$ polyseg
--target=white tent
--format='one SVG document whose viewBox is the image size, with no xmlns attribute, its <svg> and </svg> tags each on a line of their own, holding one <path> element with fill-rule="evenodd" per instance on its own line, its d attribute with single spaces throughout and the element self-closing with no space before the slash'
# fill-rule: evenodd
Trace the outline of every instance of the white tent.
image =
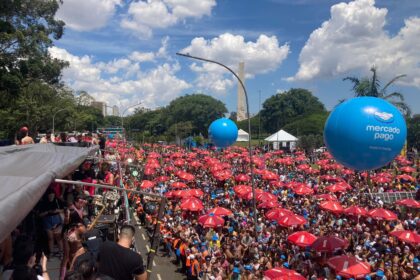
<svg viewBox="0 0 420 280">
<path fill-rule="evenodd" d="M 266 138 L 265 137 L 265 141 L 272 142 L 273 144 L 273 149 L 277 150 L 279 149 L 279 145 L 282 145 L 282 147 L 289 147 L 290 149 L 294 149 L 298 140 L 298 138 L 294 136 L 283 130 L 279 130 L 279 131 L 273 134 Z"/>
<path fill-rule="evenodd" d="M 235 141 L 241 142 L 245 142 L 249 141 L 249 134 L 245 131 L 241 129 L 239 129 L 238 134 L 237 140 Z"/>
</svg>

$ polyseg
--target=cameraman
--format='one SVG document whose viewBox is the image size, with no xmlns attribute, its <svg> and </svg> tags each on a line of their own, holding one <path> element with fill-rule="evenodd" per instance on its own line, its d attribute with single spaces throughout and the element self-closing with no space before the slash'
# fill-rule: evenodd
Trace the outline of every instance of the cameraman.
<svg viewBox="0 0 420 280">
<path fill-rule="evenodd" d="M 16 280 L 23 279 L 23 276 L 28 277 L 24 279 L 27 279 L 50 280 L 47 270 L 47 260 L 46 256 L 42 253 L 38 253 L 38 260 L 35 251 L 33 242 L 26 236 L 19 236 L 15 242 L 13 250 L 13 260 L 12 264 L 8 267 L 6 267 L 3 273 L 2 279 L 5 280 L 15 279 Z"/>
</svg>

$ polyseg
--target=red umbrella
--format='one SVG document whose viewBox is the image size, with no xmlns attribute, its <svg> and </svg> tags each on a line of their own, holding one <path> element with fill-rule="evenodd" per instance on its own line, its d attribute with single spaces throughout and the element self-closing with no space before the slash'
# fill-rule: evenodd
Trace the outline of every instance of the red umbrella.
<svg viewBox="0 0 420 280">
<path fill-rule="evenodd" d="M 315 193 L 313 192 L 315 191 L 311 188 L 307 186 L 300 186 L 296 188 L 293 188 L 293 190 L 296 194 L 301 195 L 307 195 Z"/>
<path fill-rule="evenodd" d="M 253 193 L 251 189 L 249 192 L 245 193 L 242 195 L 239 196 L 243 199 L 250 200 L 254 199 L 253 198 Z M 258 197 L 258 195 L 264 192 L 262 189 L 257 188 L 256 190 L 255 188 L 255 196 Z"/>
<path fill-rule="evenodd" d="M 279 175 L 276 174 L 272 172 L 267 171 L 269 172 L 265 172 L 265 174 L 263 174 L 262 178 L 265 180 L 279 180 Z"/>
<path fill-rule="evenodd" d="M 153 188 L 155 184 L 154 182 L 147 180 L 143 180 L 140 185 L 140 188 L 144 189 Z"/>
<path fill-rule="evenodd" d="M 169 191 L 167 192 L 163 195 L 167 198 L 172 198 L 174 196 L 174 192 L 173 191 Z"/>
<path fill-rule="evenodd" d="M 391 178 L 389 177 L 381 176 L 377 176 L 371 179 L 374 181 L 374 182 L 382 184 L 391 182 Z"/>
<path fill-rule="evenodd" d="M 234 187 L 234 191 L 238 196 L 245 195 L 243 194 L 247 193 L 252 190 L 252 187 L 247 185 L 238 185 Z"/>
<path fill-rule="evenodd" d="M 391 235 L 396 237 L 402 241 L 411 243 L 415 244 L 419 244 L 420 242 L 420 235 L 413 231 L 405 230 L 397 230 L 399 231 L 394 231 L 390 233 Z"/>
<path fill-rule="evenodd" d="M 259 202 L 268 201 L 277 200 L 277 197 L 274 195 L 268 192 L 261 192 L 263 193 L 256 194 L 256 198 Z"/>
<path fill-rule="evenodd" d="M 368 215 L 368 211 L 364 208 L 356 206 L 351 206 L 345 209 L 344 208 L 344 213 L 348 215 L 359 216 L 366 216 Z"/>
<path fill-rule="evenodd" d="M 408 173 L 412 173 L 416 171 L 416 169 L 412 167 L 408 166 L 406 166 L 401 168 L 400 167 L 400 171 Z"/>
<path fill-rule="evenodd" d="M 215 215 L 212 213 L 209 214 L 201 216 L 198 218 L 198 222 L 205 228 L 214 228 L 223 226 L 225 221 L 224 220 L 222 217 Z"/>
<path fill-rule="evenodd" d="M 177 166 L 184 166 L 186 162 L 184 162 L 186 161 L 182 159 L 178 159 L 174 161 L 174 165 Z"/>
<path fill-rule="evenodd" d="M 343 169 L 341 172 L 342 174 L 347 175 L 353 175 L 354 173 L 354 171 L 349 169 Z"/>
<path fill-rule="evenodd" d="M 169 180 L 169 177 L 167 176 L 160 176 L 154 179 L 156 180 L 153 181 L 158 182 L 165 182 Z"/>
<path fill-rule="evenodd" d="M 327 262 L 329 266 L 335 270 L 338 275 L 348 278 L 355 278 L 353 279 L 361 278 L 365 276 L 371 272 L 370 264 L 357 260 L 357 258 L 352 256 L 342 255 L 341 256 L 337 256 L 330 258 Z"/>
<path fill-rule="evenodd" d="M 396 176 L 396 178 L 401 180 L 410 181 L 414 182 L 415 179 L 411 176 L 407 174 L 404 174 Z"/>
<path fill-rule="evenodd" d="M 265 214 L 266 218 L 267 218 L 270 220 L 277 220 L 284 216 L 289 215 L 295 214 L 293 212 L 287 209 L 280 208 L 276 208 L 269 211 Z"/>
<path fill-rule="evenodd" d="M 319 204 L 320 208 L 325 209 L 323 210 L 329 211 L 335 213 L 340 213 L 344 210 L 341 204 L 337 201 L 326 201 Z"/>
<path fill-rule="evenodd" d="M 154 168 L 150 168 L 146 167 L 144 170 L 144 174 L 149 176 L 154 174 L 156 171 Z"/>
<path fill-rule="evenodd" d="M 192 196 L 197 197 L 202 197 L 204 194 L 202 190 L 198 189 L 191 189 L 189 191 L 188 189 L 188 193 Z"/>
<path fill-rule="evenodd" d="M 328 194 L 319 194 L 321 195 L 316 195 L 316 198 L 325 200 L 330 201 L 336 201 L 337 199 L 334 195 Z"/>
<path fill-rule="evenodd" d="M 225 208 L 221 207 L 216 207 L 211 209 L 206 213 L 208 214 L 212 214 L 220 216 L 231 216 L 233 213 L 229 210 Z"/>
<path fill-rule="evenodd" d="M 297 169 L 300 170 L 304 171 L 310 168 L 310 165 L 308 164 L 301 164 L 297 166 Z"/>
<path fill-rule="evenodd" d="M 261 203 L 257 206 L 258 208 L 269 209 L 278 207 L 279 205 L 277 201 L 269 200 Z"/>
<path fill-rule="evenodd" d="M 417 201 L 413 199 L 404 199 L 396 201 L 396 204 L 405 206 L 413 208 L 420 208 L 420 202 Z"/>
<path fill-rule="evenodd" d="M 312 245 L 312 244 L 317 238 L 316 236 L 306 231 L 297 231 L 299 232 L 295 232 L 288 236 L 287 240 L 292 243 L 301 247 L 306 247 Z"/>
<path fill-rule="evenodd" d="M 245 174 L 237 174 L 239 175 L 235 176 L 235 181 L 238 182 L 249 182 L 251 178 L 249 178 L 251 177 Z"/>
<path fill-rule="evenodd" d="M 186 172 L 179 172 L 177 176 L 181 179 L 185 180 L 186 181 L 190 181 L 194 180 L 195 176 L 194 178 L 194 175 L 191 174 Z"/>
<path fill-rule="evenodd" d="M 375 219 L 380 220 L 390 220 L 388 221 L 396 220 L 398 219 L 397 215 L 391 211 L 381 208 L 375 208 L 377 209 L 373 209 L 368 212 L 368 215 Z"/>
<path fill-rule="evenodd" d="M 171 187 L 174 188 L 186 188 L 187 186 L 185 183 L 181 182 L 175 182 L 171 184 Z"/>
<path fill-rule="evenodd" d="M 335 184 L 333 185 L 327 186 L 326 189 L 327 191 L 335 193 L 336 192 L 344 192 L 348 190 L 349 189 L 345 186 L 341 184 Z"/>
<path fill-rule="evenodd" d="M 182 199 L 180 207 L 182 210 L 195 211 L 200 211 L 204 208 L 203 207 L 202 201 L 194 197 L 190 197 L 183 200 Z"/>
<path fill-rule="evenodd" d="M 291 227 L 299 225 L 303 225 L 307 223 L 307 220 L 302 216 L 294 214 L 290 215 L 286 215 L 278 219 L 277 222 L 280 226 L 287 227 Z"/>
<path fill-rule="evenodd" d="M 295 271 L 293 270 L 288 269 L 284 268 L 276 267 L 271 269 L 264 272 L 264 277 L 270 280 L 284 280 L 288 279 L 293 280 L 303 280 L 307 279 Z"/>
<path fill-rule="evenodd" d="M 203 165 L 198 161 L 193 161 L 188 165 L 195 168 L 201 167 Z"/>
<path fill-rule="evenodd" d="M 312 245 L 311 248 L 318 252 L 333 252 L 337 250 L 337 249 L 341 249 L 345 248 L 349 245 L 349 241 L 333 236 L 322 236 L 317 239 Z"/>
</svg>

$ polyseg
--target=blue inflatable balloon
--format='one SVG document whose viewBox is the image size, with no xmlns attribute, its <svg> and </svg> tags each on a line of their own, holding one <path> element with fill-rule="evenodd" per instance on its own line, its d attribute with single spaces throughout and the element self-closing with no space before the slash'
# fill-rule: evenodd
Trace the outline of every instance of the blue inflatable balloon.
<svg viewBox="0 0 420 280">
<path fill-rule="evenodd" d="M 373 97 L 357 97 L 349 100 L 341 104 L 331 113 L 326 122 L 324 129 L 324 141 L 328 149 L 337 161 L 347 167 L 357 170 L 370 170 L 379 168 L 384 166 L 394 159 L 400 152 L 405 144 L 407 131 L 406 124 L 404 118 L 397 108 L 385 100 Z"/>
<path fill-rule="evenodd" d="M 208 129 L 209 137 L 213 144 L 214 144 L 218 147 L 224 148 L 229 146 L 233 144 L 236 140 L 238 135 L 238 129 L 236 125 L 232 120 L 226 118 L 222 118 L 212 122 Z"/>
</svg>

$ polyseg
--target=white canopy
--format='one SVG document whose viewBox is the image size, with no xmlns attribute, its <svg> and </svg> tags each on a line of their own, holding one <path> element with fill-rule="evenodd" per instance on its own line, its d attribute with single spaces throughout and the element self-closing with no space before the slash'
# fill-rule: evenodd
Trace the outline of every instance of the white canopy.
<svg viewBox="0 0 420 280">
<path fill-rule="evenodd" d="M 283 130 L 279 130 L 279 131 L 266 138 L 265 137 L 265 141 L 272 142 L 297 142 L 298 140 L 299 139 Z"/>
<path fill-rule="evenodd" d="M 77 147 L 57 146 L 53 144 L 35 144 L 31 145 L 0 147 L 0 243 L 19 224 L 37 203 L 53 179 L 64 177 L 76 169 L 86 158 L 90 154 L 95 151 L 98 147 L 85 148 Z"/>
<path fill-rule="evenodd" d="M 242 142 L 249 141 L 249 134 L 245 131 L 241 129 L 239 129 L 238 134 L 237 140 L 235 141 Z"/>
</svg>

